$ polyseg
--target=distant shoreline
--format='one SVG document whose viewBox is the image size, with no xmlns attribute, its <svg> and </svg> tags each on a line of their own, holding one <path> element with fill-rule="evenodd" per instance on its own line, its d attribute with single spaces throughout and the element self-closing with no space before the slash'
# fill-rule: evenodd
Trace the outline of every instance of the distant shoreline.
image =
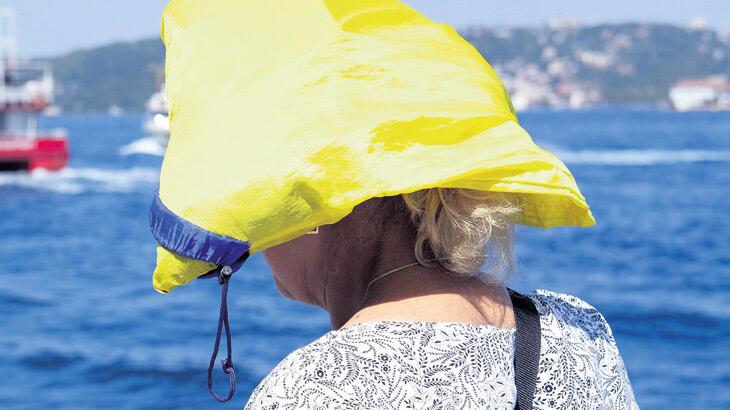
<svg viewBox="0 0 730 410">
<path fill-rule="evenodd" d="M 693 28 L 663 24 L 626 23 L 582 26 L 578 24 L 527 28 L 493 27 L 467 27 L 461 33 L 495 68 L 509 90 L 516 107 L 565 106 L 587 108 L 611 106 L 669 109 L 669 90 L 680 81 L 717 76 L 730 76 L 730 34 L 706 28 Z M 162 80 L 165 52 L 162 42 L 157 38 L 131 42 L 120 42 L 104 46 L 76 51 L 46 60 L 52 64 L 57 82 L 56 104 L 65 112 L 103 112 L 114 105 L 128 112 L 145 110 L 145 104 Z"/>
</svg>

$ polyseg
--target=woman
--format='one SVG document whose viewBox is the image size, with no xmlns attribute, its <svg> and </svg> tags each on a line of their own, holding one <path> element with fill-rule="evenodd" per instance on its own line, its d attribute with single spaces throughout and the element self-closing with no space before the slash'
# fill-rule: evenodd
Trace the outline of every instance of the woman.
<svg viewBox="0 0 730 410">
<path fill-rule="evenodd" d="M 250 399 L 247 408 L 365 408 L 369 409 L 440 408 L 515 408 L 516 400 L 514 353 L 515 319 L 504 279 L 496 274 L 512 267 L 512 217 L 520 209 L 503 196 L 467 190 L 436 188 L 399 196 L 372 199 L 360 205 L 342 221 L 318 229 L 317 235 L 306 235 L 263 252 L 279 290 L 289 298 L 321 307 L 329 313 L 334 330 L 290 355 L 263 380 Z M 543 336 L 538 378 L 533 401 L 535 408 L 637 408 L 626 372 L 609 327 L 598 311 L 576 297 L 539 290 L 529 295 L 538 308 Z M 486 244 L 491 246 L 492 272 L 481 272 Z"/>
<path fill-rule="evenodd" d="M 502 82 L 483 57 L 452 28 L 433 22 L 397 0 L 346 1 L 342 0 L 217 0 L 208 2 L 173 0 L 164 13 L 162 33 L 167 50 L 166 82 L 171 114 L 171 137 L 163 164 L 159 194 L 151 208 L 151 229 L 159 245 L 153 287 L 164 294 L 199 277 L 218 277 L 223 288 L 217 342 L 226 330 L 228 354 L 222 365 L 233 386 L 226 397 L 216 395 L 211 378 L 218 347 L 211 358 L 208 387 L 216 400 L 230 401 L 236 384 L 226 304 L 228 285 L 251 253 L 262 252 L 272 269 L 277 286 L 285 296 L 327 309 L 335 330 L 289 356 L 262 382 L 250 399 L 248 408 L 521 408 L 636 408 L 632 392 L 608 324 L 593 308 L 575 297 L 542 291 L 521 297 L 503 286 L 513 267 L 512 240 L 513 224 L 542 227 L 594 225 L 594 219 L 570 172 L 555 156 L 537 146 L 519 124 Z"/>
</svg>

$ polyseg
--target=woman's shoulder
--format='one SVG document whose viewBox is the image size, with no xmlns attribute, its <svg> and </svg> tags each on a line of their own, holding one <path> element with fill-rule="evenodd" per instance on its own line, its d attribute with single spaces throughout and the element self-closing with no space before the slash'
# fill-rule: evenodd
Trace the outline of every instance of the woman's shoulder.
<svg viewBox="0 0 730 410">
<path fill-rule="evenodd" d="M 313 342 L 290 353 L 261 381 L 251 394 L 245 409 L 310 408 L 315 407 L 308 400 L 317 400 L 312 394 L 312 389 L 318 391 L 322 388 L 327 388 L 323 384 L 326 367 L 320 366 L 320 359 L 332 341 L 331 333 L 328 333 Z M 332 403 L 317 403 L 317 405 L 324 405 Z"/>
<path fill-rule="evenodd" d="M 568 408 L 577 403 L 581 403 L 588 408 L 638 409 L 625 366 L 609 324 L 603 315 L 595 307 L 578 297 L 571 295 L 544 290 L 538 290 L 528 295 L 534 302 L 540 315 L 542 338 L 541 354 L 535 400 L 536 408 Z"/>
<path fill-rule="evenodd" d="M 534 302 L 540 315 L 543 327 L 558 326 L 562 328 L 568 327 L 584 333 L 592 339 L 601 338 L 614 341 L 611 328 L 603 314 L 592 305 L 577 296 L 541 289 L 539 289 L 528 295 Z"/>
</svg>

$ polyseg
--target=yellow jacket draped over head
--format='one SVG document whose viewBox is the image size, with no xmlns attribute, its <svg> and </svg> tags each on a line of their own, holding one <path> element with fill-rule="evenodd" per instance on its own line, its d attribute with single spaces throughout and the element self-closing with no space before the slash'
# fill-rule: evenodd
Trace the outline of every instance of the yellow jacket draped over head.
<svg viewBox="0 0 730 410">
<path fill-rule="evenodd" d="M 437 187 L 465 188 L 514 193 L 523 207 L 518 223 L 547 228 L 557 226 L 589 226 L 596 223 L 570 172 L 558 158 L 537 146 L 519 124 L 502 82 L 484 58 L 451 27 L 435 23 L 397 0 L 173 0 L 164 11 L 162 34 L 167 50 L 166 78 L 171 120 L 171 137 L 162 168 L 160 191 L 151 211 L 152 232 L 159 243 L 154 287 L 163 293 L 225 265 L 237 270 L 245 256 L 294 239 L 317 226 L 335 223 L 366 199 Z"/>
</svg>

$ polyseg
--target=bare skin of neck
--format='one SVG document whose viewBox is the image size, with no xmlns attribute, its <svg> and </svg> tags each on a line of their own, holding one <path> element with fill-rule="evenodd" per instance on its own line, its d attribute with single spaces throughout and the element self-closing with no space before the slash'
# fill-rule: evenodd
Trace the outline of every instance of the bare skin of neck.
<svg viewBox="0 0 730 410">
<path fill-rule="evenodd" d="M 515 328 L 514 317 L 508 295 L 504 287 L 493 287 L 479 283 L 472 279 L 454 279 L 447 274 L 431 271 L 425 272 L 421 266 L 402 270 L 400 276 L 393 275 L 383 279 L 383 283 L 371 287 L 370 296 L 364 300 L 363 306 L 341 327 L 346 327 L 357 323 L 381 321 L 434 322 L 451 322 L 490 325 L 503 328 Z M 337 317 L 332 312 L 331 317 Z"/>
<path fill-rule="evenodd" d="M 305 303 L 319 306 L 328 312 L 334 329 L 364 322 L 387 321 L 447 322 L 490 325 L 505 328 L 515 328 L 515 323 L 511 302 L 505 286 L 490 286 L 471 277 L 461 277 L 442 268 L 418 265 L 406 268 L 374 282 L 365 296 L 366 287 L 373 279 L 386 272 L 416 262 L 414 247 L 416 239 L 415 228 L 407 215 L 376 206 L 359 206 L 346 218 L 335 224 L 322 226 L 317 235 L 305 235 L 281 245 L 265 250 L 264 255 L 272 270 L 277 288 L 287 297 Z"/>
<path fill-rule="evenodd" d="M 365 296 L 365 290 L 372 279 L 390 270 L 416 262 L 413 249 L 414 235 L 406 224 L 395 224 L 387 227 L 383 234 L 383 244 L 380 255 L 372 255 L 372 271 L 363 270 L 359 272 L 359 280 L 353 281 L 353 275 L 333 275 L 329 278 L 326 289 L 327 301 L 326 309 L 330 315 L 333 327 L 337 329 L 359 323 L 381 321 L 433 322 L 449 322 L 490 325 L 502 328 L 515 328 L 515 321 L 509 296 L 505 286 L 492 286 L 472 277 L 461 277 L 440 267 L 413 266 L 393 273 L 374 282 Z"/>
</svg>

